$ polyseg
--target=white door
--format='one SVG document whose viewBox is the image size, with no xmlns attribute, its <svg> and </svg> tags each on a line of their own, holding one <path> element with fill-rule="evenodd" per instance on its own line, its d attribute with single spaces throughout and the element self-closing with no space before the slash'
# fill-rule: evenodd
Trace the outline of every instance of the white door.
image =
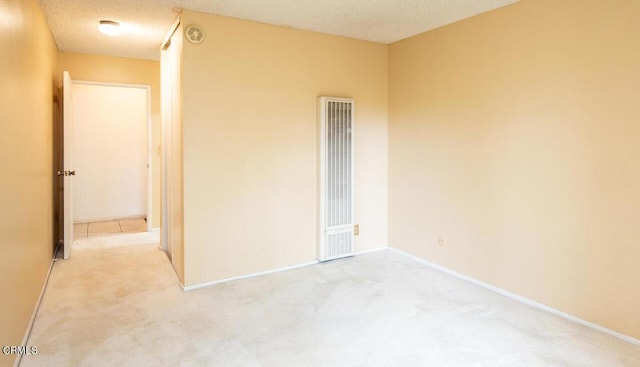
<svg viewBox="0 0 640 367">
<path fill-rule="evenodd" d="M 64 164 L 63 171 L 58 173 L 64 175 L 63 183 L 64 197 L 63 201 L 64 213 L 64 259 L 68 259 L 70 255 L 70 250 L 73 243 L 73 231 L 74 227 L 73 216 L 73 179 L 75 175 L 75 171 L 73 167 L 73 148 L 72 144 L 73 138 L 72 134 L 73 130 L 72 107 L 72 81 L 68 72 L 63 72 L 63 160 Z"/>
</svg>

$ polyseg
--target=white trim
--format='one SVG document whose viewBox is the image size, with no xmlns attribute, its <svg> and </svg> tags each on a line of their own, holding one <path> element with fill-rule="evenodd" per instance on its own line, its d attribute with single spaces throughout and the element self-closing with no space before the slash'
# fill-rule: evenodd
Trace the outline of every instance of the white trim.
<svg viewBox="0 0 640 367">
<path fill-rule="evenodd" d="M 179 14 L 178 16 L 174 21 L 168 33 L 163 40 L 161 44 L 161 51 L 165 51 L 170 45 L 171 44 L 171 40 L 181 23 L 181 17 Z"/>
<path fill-rule="evenodd" d="M 201 283 L 189 286 L 184 286 L 180 281 L 180 285 L 184 291 L 190 291 L 196 289 L 233 281 L 265 275 L 299 268 L 317 264 L 321 262 L 315 259 L 314 261 L 278 268 L 270 270 L 242 275 L 223 279 L 219 280 Z M 382 251 L 388 249 L 388 247 L 378 247 L 380 248 L 371 249 L 358 252 L 352 254 L 351 256 L 356 256 L 374 252 Z"/>
<path fill-rule="evenodd" d="M 519 302 L 577 323 L 582 325 L 604 333 L 632 344 L 640 346 L 640 340 L 585 320 L 570 314 L 545 305 L 498 287 L 457 272 L 437 264 L 428 261 L 416 256 L 392 247 L 388 247 L 388 249 L 402 255 L 410 258 L 431 268 L 442 272 L 459 279 L 473 284 L 489 290 Z"/>
<path fill-rule="evenodd" d="M 157 170 L 159 168 L 152 165 L 153 158 L 154 145 L 153 142 L 153 131 L 152 110 L 151 106 L 152 102 L 151 95 L 151 87 L 149 84 L 147 87 L 147 163 L 147 199 L 146 228 L 147 232 L 152 231 L 153 211 L 153 169 Z"/>
<path fill-rule="evenodd" d="M 181 285 L 184 291 L 190 291 L 196 289 L 207 287 L 219 284 L 243 279 L 256 277 L 269 274 L 290 270 L 308 266 L 317 264 L 319 261 L 315 260 L 310 262 L 289 266 L 274 269 L 270 270 L 242 275 L 223 279 L 214 281 L 206 282 L 188 286 Z"/>
<path fill-rule="evenodd" d="M 113 217 L 93 218 L 84 220 L 80 220 L 74 221 L 74 224 L 80 224 L 96 222 L 101 221 L 114 221 L 118 220 L 135 219 L 143 219 L 145 218 L 145 214 L 137 214 L 139 215 L 134 215 L 117 217 Z"/>
<path fill-rule="evenodd" d="M 357 256 L 375 252 L 383 251 L 389 249 L 389 248 L 385 246 L 386 247 L 380 247 L 372 249 L 355 252 L 354 252 L 353 256 Z"/>
<path fill-rule="evenodd" d="M 73 79 L 72 84 L 90 85 L 97 86 L 123 87 L 126 88 L 150 89 L 151 88 L 149 84 L 122 83 L 106 82 L 95 81 L 83 80 L 79 80 Z"/>
<path fill-rule="evenodd" d="M 58 251 L 60 244 L 60 240 L 55 248 L 47 274 L 39 296 L 24 335 L 23 340 L 21 346 L 27 346 L 28 341 L 41 303 L 45 293 L 47 287 L 54 263 L 57 259 L 55 257 Z M 22 354 L 18 354 L 14 362 L 14 367 L 18 367 L 21 361 Z"/>
</svg>

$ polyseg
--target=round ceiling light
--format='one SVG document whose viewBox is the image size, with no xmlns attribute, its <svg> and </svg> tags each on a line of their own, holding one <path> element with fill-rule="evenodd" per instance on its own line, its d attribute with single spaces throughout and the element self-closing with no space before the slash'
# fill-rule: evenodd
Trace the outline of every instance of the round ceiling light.
<svg viewBox="0 0 640 367">
<path fill-rule="evenodd" d="M 100 20 L 98 28 L 102 33 L 107 35 L 110 36 L 118 36 L 120 33 L 120 25 L 118 22 L 107 20 Z"/>
</svg>

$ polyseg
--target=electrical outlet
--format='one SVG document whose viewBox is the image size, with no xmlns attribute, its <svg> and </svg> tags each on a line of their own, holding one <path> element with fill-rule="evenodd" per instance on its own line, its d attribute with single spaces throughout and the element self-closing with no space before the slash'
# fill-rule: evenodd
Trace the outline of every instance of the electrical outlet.
<svg viewBox="0 0 640 367">
<path fill-rule="evenodd" d="M 359 234 L 359 225 L 357 224 L 355 225 L 354 226 L 354 236 L 358 236 Z"/>
<path fill-rule="evenodd" d="M 438 243 L 439 245 L 444 247 L 445 245 L 446 247 L 446 242 L 444 238 L 445 237 L 438 237 Z"/>
</svg>

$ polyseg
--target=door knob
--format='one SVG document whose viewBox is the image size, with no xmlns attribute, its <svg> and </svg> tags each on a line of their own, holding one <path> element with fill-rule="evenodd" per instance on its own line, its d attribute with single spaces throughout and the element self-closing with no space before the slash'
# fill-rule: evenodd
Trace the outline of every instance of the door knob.
<svg viewBox="0 0 640 367">
<path fill-rule="evenodd" d="M 64 171 L 57 171 L 56 175 L 59 176 L 75 176 L 76 173 L 75 170 L 70 170 L 72 171 L 66 170 Z"/>
</svg>

